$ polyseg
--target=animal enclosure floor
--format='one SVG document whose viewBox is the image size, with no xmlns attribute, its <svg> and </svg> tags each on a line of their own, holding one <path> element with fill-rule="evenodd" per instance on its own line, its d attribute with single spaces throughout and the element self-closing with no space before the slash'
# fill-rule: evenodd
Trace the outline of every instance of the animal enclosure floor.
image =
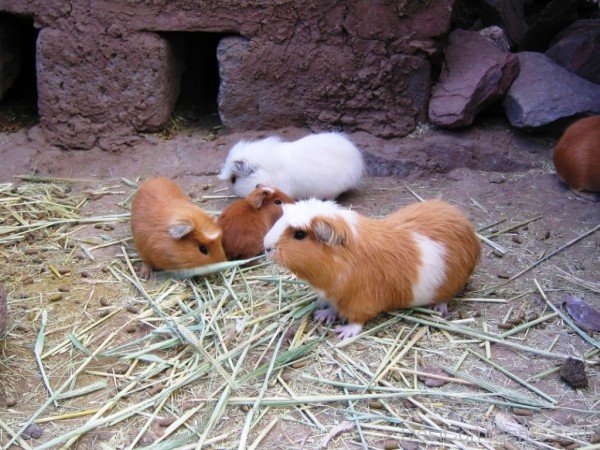
<svg viewBox="0 0 600 450">
<path fill-rule="evenodd" d="M 118 154 L 97 150 L 67 152 L 43 145 L 35 129 L 0 135 L 0 281 L 7 290 L 10 314 L 8 332 L 0 343 L 0 440 L 2 447 L 35 414 L 39 437 L 22 441 L 23 446 L 57 445 L 72 440 L 74 448 L 195 448 L 199 439 L 212 448 L 237 448 L 241 438 L 257 448 L 395 448 L 501 448 L 579 448 L 600 441 L 600 361 L 592 343 L 584 341 L 562 317 L 564 295 L 578 295 L 600 310 L 600 232 L 587 233 L 600 225 L 600 204 L 583 201 L 559 184 L 550 164 L 552 139 L 547 139 L 547 151 L 530 154 L 536 169 L 502 174 L 465 169 L 401 179 L 396 177 L 366 178 L 358 191 L 345 195 L 340 201 L 364 214 L 378 217 L 417 200 L 440 197 L 461 207 L 491 244 L 483 244 L 481 261 L 463 296 L 449 306 L 452 316 L 446 320 L 425 309 L 379 315 L 354 342 L 342 342 L 313 320 L 314 296 L 308 287 L 263 261 L 258 266 L 233 269 L 194 281 L 140 280 L 126 214 L 138 178 L 165 174 L 181 184 L 200 206 L 215 213 L 228 205 L 230 193 L 216 175 L 230 145 L 240 138 L 255 138 L 268 132 L 228 134 L 219 129 L 182 129 L 169 136 L 149 135 L 137 145 Z M 560 379 L 559 370 L 563 357 L 586 358 L 587 388 L 573 389 Z M 305 134 L 306 130 L 281 130 L 289 139 Z M 35 183 L 14 175 L 49 177 Z M 426 385 L 418 378 L 421 373 L 431 373 Z M 48 402 L 52 391 L 57 403 Z"/>
</svg>

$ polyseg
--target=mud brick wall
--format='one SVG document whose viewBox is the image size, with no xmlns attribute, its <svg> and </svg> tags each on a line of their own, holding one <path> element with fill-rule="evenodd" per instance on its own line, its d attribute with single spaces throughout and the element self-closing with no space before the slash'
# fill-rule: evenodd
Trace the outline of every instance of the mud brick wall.
<svg viewBox="0 0 600 450">
<path fill-rule="evenodd" d="M 217 55 L 221 80 L 218 97 L 219 113 L 224 124 L 236 131 L 297 125 L 321 129 L 365 130 L 383 137 L 407 135 L 426 117 L 430 86 L 431 56 L 438 48 L 438 40 L 448 31 L 453 0 L 348 0 L 344 1 L 160 0 L 0 0 L 0 11 L 34 17 L 36 27 L 40 29 L 37 42 L 38 101 L 41 125 L 48 140 L 67 148 L 89 148 L 96 145 L 109 149 L 118 148 L 137 132 L 159 130 L 168 122 L 179 93 L 182 68 L 181 56 L 165 32 L 206 32 L 227 34 L 218 44 Z"/>
</svg>

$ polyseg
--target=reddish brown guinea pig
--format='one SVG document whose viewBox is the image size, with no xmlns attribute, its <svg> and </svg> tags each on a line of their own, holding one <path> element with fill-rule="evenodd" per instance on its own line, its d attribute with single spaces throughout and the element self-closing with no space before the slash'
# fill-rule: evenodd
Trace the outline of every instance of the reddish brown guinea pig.
<svg viewBox="0 0 600 450">
<path fill-rule="evenodd" d="M 579 120 L 568 127 L 557 144 L 553 156 L 553 161 L 557 172 L 561 180 L 568 184 L 573 191 L 588 191 L 600 193 L 600 114 Z"/>
<path fill-rule="evenodd" d="M 171 270 L 194 267 L 225 261 L 226 257 L 221 242 L 221 230 L 214 220 L 201 209 L 190 202 L 189 198 L 176 183 L 164 177 L 156 177 L 148 180 L 141 185 L 133 199 L 131 211 L 131 227 L 136 249 L 143 262 L 141 275 L 146 278 L 152 274 L 152 269 Z"/>
<path fill-rule="evenodd" d="M 264 251 L 263 242 L 265 235 L 282 214 L 282 205 L 295 202 L 292 198 L 275 188 L 267 187 L 259 184 L 246 198 L 235 201 L 228 206 L 219 217 L 217 222 L 223 230 L 222 244 L 228 259 L 233 260 L 250 258 L 259 255 Z"/>
</svg>

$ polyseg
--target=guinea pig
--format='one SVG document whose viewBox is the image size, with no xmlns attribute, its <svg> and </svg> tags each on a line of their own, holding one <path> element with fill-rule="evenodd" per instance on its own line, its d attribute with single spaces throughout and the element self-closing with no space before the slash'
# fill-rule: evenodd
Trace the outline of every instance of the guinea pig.
<svg viewBox="0 0 600 450">
<path fill-rule="evenodd" d="M 264 238 L 268 231 L 281 216 L 283 204 L 293 203 L 293 199 L 277 189 L 259 185 L 246 198 L 234 201 L 222 212 L 217 221 L 223 232 L 222 239 L 222 245 L 229 260 L 250 258 L 262 254 L 264 250 L 263 243 Z"/>
<path fill-rule="evenodd" d="M 364 170 L 364 163 L 361 153 L 344 134 L 328 132 L 310 135 L 293 142 L 283 142 L 276 136 L 253 142 L 240 141 L 230 150 L 219 176 L 220 180 L 230 180 L 234 193 L 240 197 L 245 197 L 259 184 L 275 186 L 295 199 L 317 198 L 326 199 L 335 199 L 342 193 L 356 186 L 362 177 Z"/>
<path fill-rule="evenodd" d="M 156 177 L 148 180 L 141 185 L 134 197 L 131 209 L 131 229 L 136 249 L 143 262 L 141 274 L 144 278 L 151 277 L 152 269 L 171 270 L 194 267 L 225 261 L 226 257 L 221 242 L 221 229 L 203 210 L 191 203 L 188 197 L 175 182 L 163 177 Z"/>
<path fill-rule="evenodd" d="M 553 163 L 560 178 L 574 191 L 588 191 L 600 193 L 600 115 L 590 117 L 578 120 L 567 128 L 557 144 L 553 154 Z"/>
<path fill-rule="evenodd" d="M 265 237 L 264 246 L 269 259 L 285 267 L 312 286 L 330 306 L 315 313 L 315 318 L 321 322 L 332 322 L 339 317 L 347 320 L 348 325 L 336 327 L 335 331 L 343 339 L 359 334 L 365 322 L 385 311 L 437 303 L 440 310 L 447 312 L 447 304 L 466 284 L 479 259 L 480 246 L 473 227 L 463 213 L 453 206 L 440 200 L 430 200 L 401 209 L 382 219 L 371 219 L 331 202 L 312 199 L 283 206 L 283 215 Z"/>
</svg>

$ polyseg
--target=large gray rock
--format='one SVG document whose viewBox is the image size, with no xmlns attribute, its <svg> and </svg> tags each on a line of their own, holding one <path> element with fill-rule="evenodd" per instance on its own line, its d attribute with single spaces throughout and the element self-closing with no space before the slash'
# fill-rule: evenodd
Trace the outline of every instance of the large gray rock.
<svg viewBox="0 0 600 450">
<path fill-rule="evenodd" d="M 13 84 L 21 69 L 22 57 L 22 50 L 19 41 L 19 36 L 17 28 L 11 23 L 4 18 L 0 18 L 0 101 L 3 99 L 6 92 Z"/>
<path fill-rule="evenodd" d="M 429 117 L 431 122 L 442 127 L 455 128 L 470 125 L 479 112 L 502 96 L 518 73 L 518 58 L 513 54 L 500 51 L 491 41 L 474 31 L 455 30 L 450 36 L 443 67 L 439 82 L 434 87 L 429 106 Z"/>
<path fill-rule="evenodd" d="M 509 120 L 513 126 L 520 128 L 534 128 L 546 126 L 576 116 L 596 114 L 600 113 L 600 86 L 592 83 L 566 70 L 541 53 L 529 52 L 517 53 L 520 66 L 519 74 L 508 90 L 503 100 L 503 105 Z"/>
<path fill-rule="evenodd" d="M 550 43 L 550 47 L 545 54 L 558 64 L 572 72 L 596 84 L 600 84 L 600 19 L 591 19 L 576 21 L 556 35 Z"/>
</svg>

